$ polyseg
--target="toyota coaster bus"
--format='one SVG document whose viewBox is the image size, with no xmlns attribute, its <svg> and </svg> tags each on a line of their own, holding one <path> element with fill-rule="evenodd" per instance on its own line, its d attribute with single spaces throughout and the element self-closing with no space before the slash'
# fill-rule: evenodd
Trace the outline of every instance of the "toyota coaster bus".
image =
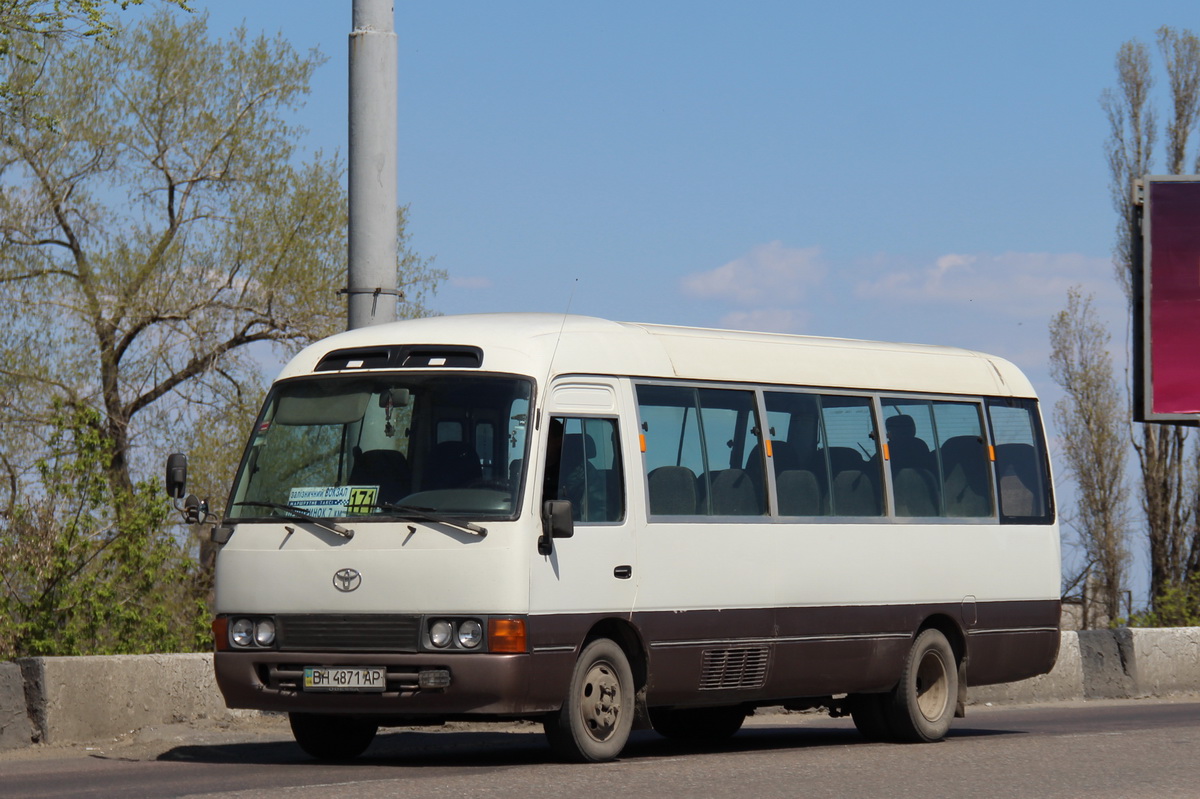
<svg viewBox="0 0 1200 799">
<path fill-rule="evenodd" d="M 697 741 L 732 736 L 756 707 L 822 708 L 851 718 L 868 740 L 939 741 L 963 709 L 966 686 L 1018 680 L 1050 671 L 1059 647 L 1060 552 L 1049 462 L 1035 391 L 1024 375 L 1006 360 L 960 349 L 614 322 L 577 316 L 517 313 L 417 319 L 344 332 L 305 348 L 278 375 L 252 431 L 223 515 L 216 526 L 216 679 L 229 707 L 288 712 L 298 745 L 317 758 L 346 759 L 362 753 L 380 727 L 483 718 L 541 720 L 552 747 L 567 760 L 604 761 L 618 757 L 632 729 L 648 725 L 668 737 Z M 187 460 L 176 454 L 168 465 L 168 491 L 183 497 Z M 208 515 L 191 496 L 184 502 L 193 519 Z"/>
</svg>

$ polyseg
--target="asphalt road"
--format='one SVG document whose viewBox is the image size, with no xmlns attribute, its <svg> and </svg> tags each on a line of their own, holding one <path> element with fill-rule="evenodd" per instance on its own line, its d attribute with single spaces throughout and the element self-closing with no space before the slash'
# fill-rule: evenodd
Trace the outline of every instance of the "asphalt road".
<svg viewBox="0 0 1200 799">
<path fill-rule="evenodd" d="M 769 715 L 752 718 L 740 733 L 721 747 L 700 751 L 682 749 L 648 731 L 636 733 L 619 762 L 599 765 L 565 765 L 554 761 L 538 727 L 530 725 L 443 731 L 402 731 L 381 734 L 363 757 L 349 765 L 319 765 L 302 754 L 277 721 L 254 728 L 180 727 L 145 731 L 128 739 L 88 748 L 38 748 L 0 755 L 0 797 L 122 797 L 286 797 L 290 799 L 329 799 L 333 797 L 467 797 L 558 796 L 627 799 L 631 797 L 833 797 L 853 799 L 860 797 L 1040 797 L 1137 798 L 1200 797 L 1200 700 L 1057 704 L 1009 708 L 970 707 L 967 719 L 957 720 L 947 741 L 932 746 L 864 743 L 848 721 L 813 715 Z"/>
</svg>

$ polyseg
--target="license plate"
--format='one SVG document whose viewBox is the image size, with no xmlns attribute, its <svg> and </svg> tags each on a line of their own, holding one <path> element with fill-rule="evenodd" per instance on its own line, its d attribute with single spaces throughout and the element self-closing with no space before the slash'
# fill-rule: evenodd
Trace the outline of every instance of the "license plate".
<svg viewBox="0 0 1200 799">
<path fill-rule="evenodd" d="M 305 667 L 304 672 L 304 680 L 303 687 L 305 691 L 356 692 L 384 692 L 386 685 L 386 670 L 382 667 Z"/>
</svg>

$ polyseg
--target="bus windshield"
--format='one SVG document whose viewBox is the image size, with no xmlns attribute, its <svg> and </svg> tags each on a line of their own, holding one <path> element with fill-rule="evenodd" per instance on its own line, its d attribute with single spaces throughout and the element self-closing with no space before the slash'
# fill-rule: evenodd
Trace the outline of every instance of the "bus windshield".
<svg viewBox="0 0 1200 799">
<path fill-rule="evenodd" d="M 402 516 L 406 507 L 414 512 L 497 519 L 516 518 L 526 459 L 526 432 L 531 386 L 528 379 L 504 376 L 405 374 L 298 379 L 277 384 L 269 395 L 240 466 L 227 513 L 229 519 L 263 518 L 295 511 L 315 517 L 361 519 Z"/>
</svg>

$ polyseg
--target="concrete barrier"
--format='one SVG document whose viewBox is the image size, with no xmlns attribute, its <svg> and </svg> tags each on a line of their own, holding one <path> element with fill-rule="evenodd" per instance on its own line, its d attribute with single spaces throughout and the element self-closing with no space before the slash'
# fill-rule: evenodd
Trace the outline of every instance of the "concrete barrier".
<svg viewBox="0 0 1200 799">
<path fill-rule="evenodd" d="M 1139 629 L 1123 628 L 1115 630 L 1094 630 L 1062 633 L 1058 662 L 1049 674 L 1014 683 L 969 688 L 969 702 L 976 703 L 1067 701 L 1078 699 L 1121 699 L 1166 696 L 1175 694 L 1200 693 L 1200 628 Z"/>
<path fill-rule="evenodd" d="M 0 751 L 27 746 L 34 742 L 33 729 L 29 718 L 27 701 L 20 667 L 16 663 L 6 662 L 0 664 Z"/>
<path fill-rule="evenodd" d="M 213 677 L 211 654 L 173 654 L 136 656 L 35 658 L 0 664 L 0 751 L 39 743 L 87 743 L 103 741 L 146 726 L 201 719 L 237 720 L 256 713 L 226 709 Z M 1200 692 L 1200 628 L 1101 630 L 1063 633 L 1058 660 L 1050 674 L 1004 685 L 968 687 L 969 703 L 1029 703 L 1091 699 L 1135 698 Z"/>
<path fill-rule="evenodd" d="M 23 698 L 22 716 L 26 719 L 28 732 L 20 745 L 91 742 L 109 739 L 145 726 L 206 718 L 231 719 L 246 716 L 247 712 L 228 710 L 216 686 L 210 654 L 157 654 L 137 656 L 53 657 L 20 659 L 16 664 L 2 664 L 19 669 Z M 12 743 L 0 740 L 0 748 L 12 748 Z M 21 739 L 19 730 L 12 739 Z"/>
<path fill-rule="evenodd" d="M 1132 696 L 1157 696 L 1200 691 L 1200 628 L 1172 628 L 1168 629 L 1127 629 L 1115 631 L 1119 640 L 1125 640 L 1126 659 L 1132 673 Z"/>
</svg>

